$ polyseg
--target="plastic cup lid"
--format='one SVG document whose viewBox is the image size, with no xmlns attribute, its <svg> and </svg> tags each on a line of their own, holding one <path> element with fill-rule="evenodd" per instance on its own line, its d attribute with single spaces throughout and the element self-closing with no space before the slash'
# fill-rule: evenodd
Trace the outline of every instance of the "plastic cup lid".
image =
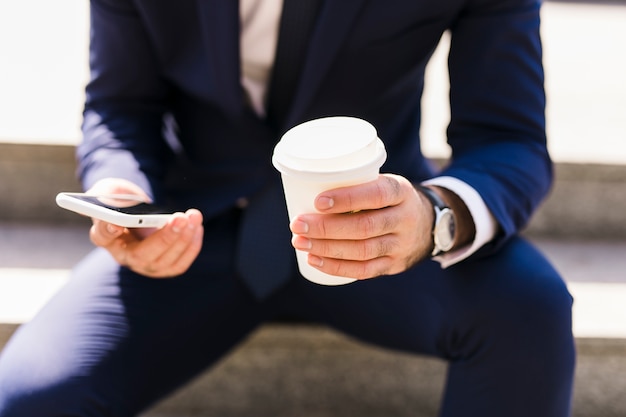
<svg viewBox="0 0 626 417">
<path fill-rule="evenodd" d="M 339 116 L 318 119 L 303 123 L 286 132 L 274 149 L 273 163 L 278 170 L 285 174 L 322 173 L 337 173 L 366 168 L 375 163 L 379 169 L 386 158 L 384 146 L 377 136 L 376 129 L 366 121 L 356 118 Z"/>
</svg>

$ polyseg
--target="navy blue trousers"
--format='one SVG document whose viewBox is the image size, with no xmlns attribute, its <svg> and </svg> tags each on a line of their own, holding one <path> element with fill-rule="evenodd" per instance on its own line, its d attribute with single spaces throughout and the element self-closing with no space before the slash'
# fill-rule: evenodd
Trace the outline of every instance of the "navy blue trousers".
<svg viewBox="0 0 626 417">
<path fill-rule="evenodd" d="M 254 299 L 234 275 L 233 260 L 238 214 L 232 213 L 207 223 L 203 254 L 186 275 L 173 279 L 156 280 L 139 276 L 119 266 L 102 250 L 94 251 L 74 269 L 72 279 L 32 321 L 19 329 L 0 356 L 0 417 L 87 416 L 134 416 L 211 365 L 263 322 L 281 315 L 322 322 L 363 340 L 394 349 L 439 357 L 449 361 L 449 372 L 440 416 L 487 417 L 564 417 L 569 415 L 575 355 L 571 326 L 571 298 L 561 278 L 537 250 L 521 238 L 514 238 L 495 256 L 461 263 L 443 271 L 435 262 L 426 261 L 403 274 L 336 287 L 317 286 L 298 276 L 263 303 Z"/>
</svg>

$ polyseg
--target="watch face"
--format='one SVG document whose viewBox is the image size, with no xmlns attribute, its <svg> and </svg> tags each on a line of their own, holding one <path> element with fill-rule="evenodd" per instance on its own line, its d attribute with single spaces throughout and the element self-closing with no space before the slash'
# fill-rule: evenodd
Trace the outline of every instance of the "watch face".
<svg viewBox="0 0 626 417">
<path fill-rule="evenodd" d="M 450 250 L 454 244 L 455 230 L 455 219 L 452 210 L 445 208 L 441 212 L 434 231 L 434 241 L 436 248 L 440 251 L 445 252 Z"/>
</svg>

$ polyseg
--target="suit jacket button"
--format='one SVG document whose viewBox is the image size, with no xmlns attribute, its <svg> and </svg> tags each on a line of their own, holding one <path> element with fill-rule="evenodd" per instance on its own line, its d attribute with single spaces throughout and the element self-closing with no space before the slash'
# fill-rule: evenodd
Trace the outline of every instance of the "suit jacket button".
<svg viewBox="0 0 626 417">
<path fill-rule="evenodd" d="M 246 208 L 249 204 L 249 200 L 245 197 L 241 197 L 236 200 L 236 204 L 235 202 L 237 208 L 242 209 Z"/>
</svg>

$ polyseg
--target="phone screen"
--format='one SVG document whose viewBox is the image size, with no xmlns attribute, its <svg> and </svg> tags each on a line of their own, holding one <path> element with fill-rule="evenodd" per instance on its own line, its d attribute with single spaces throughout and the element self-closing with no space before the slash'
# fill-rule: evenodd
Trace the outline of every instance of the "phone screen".
<svg viewBox="0 0 626 417">
<path fill-rule="evenodd" d="M 133 215 L 167 214 L 171 213 L 171 211 L 151 204 L 145 203 L 135 199 L 121 196 L 99 196 L 77 195 L 73 195 L 72 197 L 86 202 L 110 209 L 121 213 Z"/>
</svg>

